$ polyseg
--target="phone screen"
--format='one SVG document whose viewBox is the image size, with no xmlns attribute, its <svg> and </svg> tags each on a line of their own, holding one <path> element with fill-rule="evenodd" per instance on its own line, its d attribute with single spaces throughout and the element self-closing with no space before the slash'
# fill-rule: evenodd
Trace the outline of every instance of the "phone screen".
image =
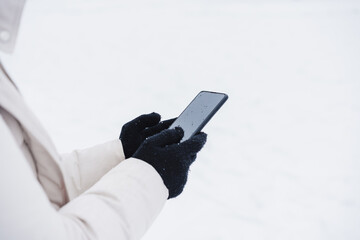
<svg viewBox="0 0 360 240">
<path fill-rule="evenodd" d="M 180 126 L 184 131 L 184 138 L 180 141 L 184 141 L 190 138 L 197 133 L 201 131 L 201 130 L 211 118 L 223 104 L 224 104 L 228 97 L 226 94 L 222 93 L 210 92 L 206 91 L 202 91 L 192 101 L 180 115 L 176 120 L 169 128 L 174 128 Z"/>
</svg>

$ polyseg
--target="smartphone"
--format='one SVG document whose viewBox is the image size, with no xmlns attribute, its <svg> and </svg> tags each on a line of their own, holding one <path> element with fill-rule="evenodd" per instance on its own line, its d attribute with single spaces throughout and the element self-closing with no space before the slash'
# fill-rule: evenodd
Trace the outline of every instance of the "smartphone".
<svg viewBox="0 0 360 240">
<path fill-rule="evenodd" d="M 194 135 L 200 132 L 203 128 L 221 107 L 225 103 L 228 98 L 228 95 L 223 93 L 206 91 L 201 91 L 192 101 L 179 116 L 169 128 L 181 127 L 184 131 L 184 136 L 181 142 L 186 141 Z"/>
</svg>

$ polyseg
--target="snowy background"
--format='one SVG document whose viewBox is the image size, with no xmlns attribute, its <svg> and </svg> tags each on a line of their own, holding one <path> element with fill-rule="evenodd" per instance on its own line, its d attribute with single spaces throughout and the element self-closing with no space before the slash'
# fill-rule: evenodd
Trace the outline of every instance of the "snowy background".
<svg viewBox="0 0 360 240">
<path fill-rule="evenodd" d="M 26 6 L 16 52 L 12 56 L 1 54 L 1 58 L 32 108 L 49 131 L 60 152 L 67 152 L 117 138 L 122 125 L 142 113 L 159 112 L 165 118 L 176 117 L 200 90 L 227 92 L 229 100 L 204 130 L 209 134 L 207 144 L 192 167 L 188 184 L 183 194 L 177 199 L 169 201 L 153 226 L 145 236 L 144 240 L 253 239 L 259 240 L 318 239 L 360 239 L 360 1 L 303 1 L 183 0 L 131 0 L 29 0 Z"/>
</svg>

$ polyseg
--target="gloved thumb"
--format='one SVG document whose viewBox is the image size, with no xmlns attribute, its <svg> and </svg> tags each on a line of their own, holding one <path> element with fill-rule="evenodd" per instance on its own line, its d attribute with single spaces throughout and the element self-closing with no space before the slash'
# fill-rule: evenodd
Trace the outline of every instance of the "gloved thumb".
<svg viewBox="0 0 360 240">
<path fill-rule="evenodd" d="M 147 141 L 148 144 L 152 144 L 159 147 L 163 147 L 163 146 L 175 144 L 180 142 L 184 135 L 184 130 L 183 132 L 182 128 L 177 127 L 174 129 L 167 129 L 153 136 L 148 138 Z"/>
</svg>

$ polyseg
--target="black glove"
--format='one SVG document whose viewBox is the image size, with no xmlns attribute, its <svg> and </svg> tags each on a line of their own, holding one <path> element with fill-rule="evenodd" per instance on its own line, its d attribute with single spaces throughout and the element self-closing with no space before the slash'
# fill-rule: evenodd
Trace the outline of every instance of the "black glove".
<svg viewBox="0 0 360 240">
<path fill-rule="evenodd" d="M 175 120 L 176 118 L 160 122 L 161 117 L 158 113 L 154 113 L 146 114 L 142 115 L 127 123 L 123 126 L 119 138 L 122 142 L 124 152 L 126 159 L 132 156 L 141 144 L 146 138 L 156 134 L 169 127 Z"/>
<path fill-rule="evenodd" d="M 174 129 L 167 129 L 145 140 L 133 156 L 148 163 L 153 166 L 160 175 L 169 191 L 168 199 L 176 197 L 182 192 L 187 180 L 189 168 L 196 158 L 196 155 L 205 144 L 207 136 L 205 133 L 200 133 L 181 143 L 179 143 L 185 134 L 182 129 L 178 127 Z"/>
</svg>

